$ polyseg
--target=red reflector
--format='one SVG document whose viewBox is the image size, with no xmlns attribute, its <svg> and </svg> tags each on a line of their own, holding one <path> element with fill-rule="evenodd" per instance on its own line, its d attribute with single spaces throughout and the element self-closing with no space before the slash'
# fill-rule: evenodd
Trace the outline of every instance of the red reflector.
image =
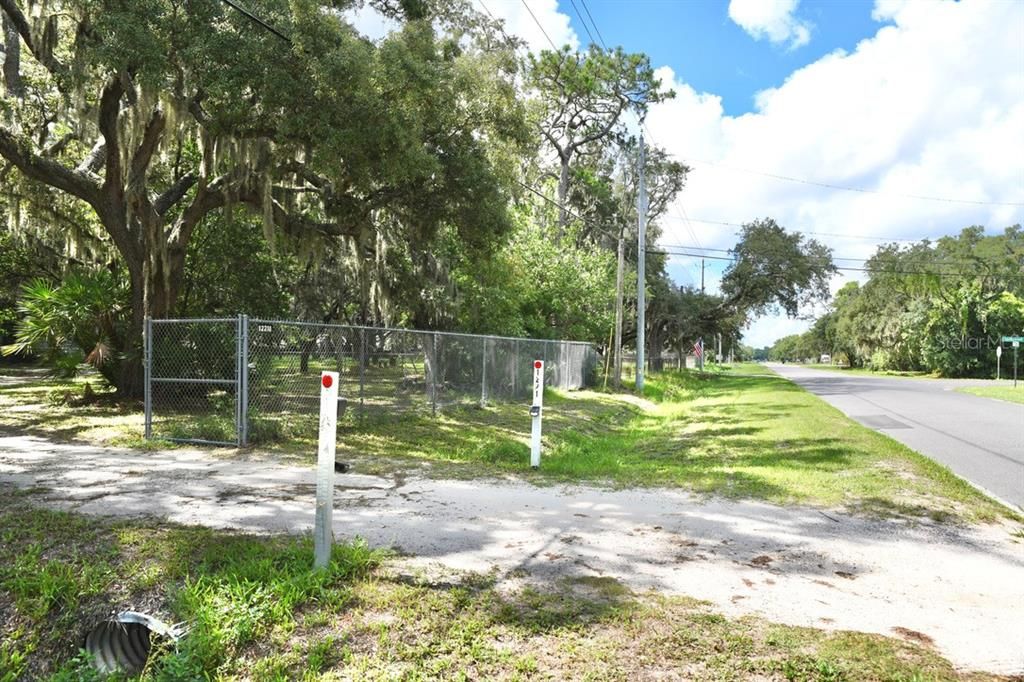
<svg viewBox="0 0 1024 682">
<path fill-rule="evenodd" d="M 330 388 L 333 383 L 333 378 L 329 375 L 322 375 L 322 384 L 324 388 Z"/>
<path fill-rule="evenodd" d="M 534 368 L 536 369 L 540 369 L 542 366 L 542 361 L 537 360 L 537 361 L 534 362 Z"/>
</svg>

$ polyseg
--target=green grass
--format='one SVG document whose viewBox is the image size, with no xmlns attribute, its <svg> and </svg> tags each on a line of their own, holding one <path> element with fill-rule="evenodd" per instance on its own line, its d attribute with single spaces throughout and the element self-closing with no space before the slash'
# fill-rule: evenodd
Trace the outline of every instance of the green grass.
<svg viewBox="0 0 1024 682">
<path fill-rule="evenodd" d="M 645 393 L 655 404 L 644 410 L 614 396 L 580 393 L 546 396 L 545 444 L 540 471 L 527 470 L 529 422 L 521 405 L 447 412 L 438 420 L 400 420 L 387 426 L 369 425 L 339 434 L 339 451 L 365 469 L 418 468 L 426 475 L 466 477 L 516 475 L 535 482 L 586 482 L 617 487 L 662 486 L 736 498 L 754 498 L 782 504 L 801 503 L 829 506 L 883 516 L 928 517 L 937 520 L 987 521 L 1012 514 L 939 465 L 891 439 L 861 425 L 791 382 L 753 366 L 703 376 L 688 372 L 668 372 L 649 377 Z"/>
<path fill-rule="evenodd" d="M 546 392 L 542 464 L 538 472 L 528 469 L 530 420 L 525 404 L 453 405 L 433 416 L 428 413 L 372 413 L 363 419 L 346 418 L 338 432 L 338 454 L 364 473 L 463 478 L 518 476 L 537 483 L 581 482 L 618 487 L 661 486 L 735 498 L 759 499 L 781 504 L 799 503 L 834 507 L 881 516 L 928 517 L 936 520 L 987 521 L 1014 514 L 992 501 L 941 466 L 881 434 L 860 425 L 816 397 L 759 365 L 739 365 L 706 372 L 668 371 L 648 376 L 644 399 L 600 392 Z M 98 404 L 81 407 L 47 403 L 48 395 L 66 393 L 66 386 L 47 381 L 0 389 L 0 433 L 27 433 L 60 439 L 134 445 L 141 440 L 139 417 L 132 406 Z M 308 431 L 286 432 L 279 421 L 254 419 L 252 428 L 270 430 L 280 441 L 245 455 L 312 463 L 316 453 L 316 441 Z M 223 425 L 209 419 L 211 433 Z M 234 450 L 217 450 L 223 456 L 233 456 Z"/>
<path fill-rule="evenodd" d="M 964 387 L 956 389 L 959 392 L 985 397 L 1024 404 L 1024 381 L 1020 381 L 1016 389 L 1009 385 L 1001 386 L 978 386 Z"/>
<path fill-rule="evenodd" d="M 152 661 L 144 680 L 532 679 L 624 680 L 665 676 L 728 680 L 995 680 L 992 676 L 961 673 L 927 647 L 889 637 L 777 625 L 754 617 L 729 620 L 695 599 L 634 592 L 609 576 L 534 580 L 519 570 L 511 583 L 496 574 L 450 574 L 441 578 L 409 573 L 358 541 L 337 545 L 329 570 L 311 572 L 312 550 L 308 539 L 243 535 L 144 521 L 114 521 L 34 508 L 27 494 L 4 488 L 0 499 L 0 679 L 95 680 L 78 650 L 85 629 L 114 611 L 139 605 L 169 621 L 188 620 L 193 628 L 181 644 Z M 38 576 L 63 576 L 53 582 Z"/>
<path fill-rule="evenodd" d="M 28 435 L 60 441 L 104 444 L 149 449 L 154 446 L 143 439 L 143 419 L 141 402 L 116 400 L 111 389 L 105 386 L 98 374 L 88 372 L 73 380 L 59 379 L 33 373 L 29 374 L 25 369 L 0 366 L 0 376 L 20 378 L 17 383 L 0 384 L 0 435 Z M 95 396 L 93 402 L 81 405 L 87 384 Z"/>
</svg>

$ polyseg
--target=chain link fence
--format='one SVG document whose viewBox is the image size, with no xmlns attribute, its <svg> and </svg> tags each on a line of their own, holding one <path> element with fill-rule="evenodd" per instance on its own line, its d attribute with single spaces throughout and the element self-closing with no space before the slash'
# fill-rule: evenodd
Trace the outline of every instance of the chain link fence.
<svg viewBox="0 0 1024 682">
<path fill-rule="evenodd" d="M 589 343 L 541 340 L 276 320 L 259 320 L 242 316 L 232 319 L 149 320 L 146 327 L 146 380 L 145 413 L 146 437 L 186 442 L 244 445 L 317 433 L 321 371 L 339 372 L 339 424 L 388 420 L 410 414 L 434 415 L 454 405 L 483 404 L 494 401 L 529 401 L 532 393 L 532 361 L 545 360 L 545 385 L 569 391 L 595 384 L 600 363 L 596 350 Z"/>
</svg>

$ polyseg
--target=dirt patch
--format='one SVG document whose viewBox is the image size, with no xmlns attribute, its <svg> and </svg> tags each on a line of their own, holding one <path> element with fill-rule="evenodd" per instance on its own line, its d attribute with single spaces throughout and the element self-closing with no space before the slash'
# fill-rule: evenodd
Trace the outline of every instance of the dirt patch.
<svg viewBox="0 0 1024 682">
<path fill-rule="evenodd" d="M 922 632 L 899 626 L 891 627 L 891 631 L 906 639 L 932 647 L 934 644 L 934 640 L 930 637 Z"/>
<path fill-rule="evenodd" d="M 967 527 L 859 517 L 822 509 L 698 497 L 672 490 L 607 490 L 578 485 L 537 487 L 521 481 L 444 480 L 362 475 L 357 471 L 337 476 L 334 534 L 340 539 L 360 536 L 376 547 L 400 547 L 407 553 L 398 563 L 417 570 L 427 567 L 495 574 L 512 583 L 524 574 L 541 584 L 587 574 L 616 578 L 632 590 L 701 597 L 729 616 L 760 615 L 781 624 L 808 625 L 829 617 L 833 628 L 891 635 L 894 621 L 912 632 L 927 632 L 937 650 L 961 667 L 1012 673 L 1024 671 L 1024 633 L 1018 625 L 1024 605 L 1024 559 L 1005 526 Z M 314 469 L 253 461 L 244 465 L 190 449 L 147 453 L 57 444 L 22 436 L 0 437 L 0 478 L 26 490 L 47 487 L 32 498 L 48 505 L 87 514 L 155 517 L 181 523 L 265 533 L 309 533 L 313 520 Z M 750 591 L 746 599 L 732 600 L 740 584 Z M 694 556 L 680 549 L 700 546 L 707 550 Z M 824 580 L 834 574 L 844 579 L 835 584 Z"/>
</svg>

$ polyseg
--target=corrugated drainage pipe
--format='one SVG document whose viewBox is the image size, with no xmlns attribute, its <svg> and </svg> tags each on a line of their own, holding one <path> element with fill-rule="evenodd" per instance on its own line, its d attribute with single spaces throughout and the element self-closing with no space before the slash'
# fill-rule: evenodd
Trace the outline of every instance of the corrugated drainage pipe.
<svg viewBox="0 0 1024 682">
<path fill-rule="evenodd" d="M 157 639 L 170 643 L 175 643 L 188 632 L 185 624 L 169 625 L 149 615 L 137 612 L 127 611 L 120 613 L 114 618 L 97 624 L 86 636 L 85 647 L 94 668 L 103 673 L 123 672 L 130 674 L 137 674 L 145 668 Z"/>
</svg>

